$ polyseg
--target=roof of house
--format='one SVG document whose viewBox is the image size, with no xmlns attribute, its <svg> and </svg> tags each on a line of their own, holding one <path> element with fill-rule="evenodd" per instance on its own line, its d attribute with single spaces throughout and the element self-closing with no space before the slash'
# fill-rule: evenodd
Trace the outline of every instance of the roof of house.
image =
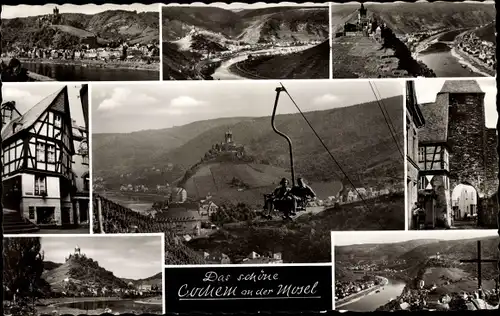
<svg viewBox="0 0 500 316">
<path fill-rule="evenodd" d="M 484 93 L 481 89 L 479 85 L 476 80 L 446 80 L 440 92 L 438 93 Z"/>
<path fill-rule="evenodd" d="M 7 124 L 4 127 L 1 132 L 1 136 L 4 143 L 7 140 L 20 132 L 31 128 L 41 115 L 52 105 L 54 100 L 64 91 L 68 88 L 65 85 L 64 87 L 51 94 L 43 99 L 31 108 L 23 115 L 17 118 L 12 120 Z M 21 128 L 14 131 L 14 127 L 15 123 L 21 125 Z"/>
<path fill-rule="evenodd" d="M 448 106 L 444 106 L 434 102 L 432 103 L 426 103 L 421 105 L 421 109 L 423 116 L 425 119 L 425 124 L 419 131 L 419 143 L 443 142 L 447 142 L 448 116 Z"/>
</svg>

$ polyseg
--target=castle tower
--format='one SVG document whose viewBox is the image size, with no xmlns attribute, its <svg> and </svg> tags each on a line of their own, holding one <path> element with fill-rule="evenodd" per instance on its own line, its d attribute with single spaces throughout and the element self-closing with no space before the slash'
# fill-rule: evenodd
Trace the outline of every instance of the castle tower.
<svg viewBox="0 0 500 316">
<path fill-rule="evenodd" d="M 233 143 L 233 135 L 231 131 L 227 131 L 225 134 L 225 142 L 226 144 L 230 144 Z"/>
<path fill-rule="evenodd" d="M 361 26 L 362 25 L 366 24 L 367 20 L 366 19 L 367 12 L 366 8 L 365 8 L 363 3 L 361 3 L 360 9 L 358 11 L 358 22 Z"/>
<path fill-rule="evenodd" d="M 437 96 L 436 101 L 443 104 L 448 107 L 448 120 L 447 135 L 448 143 L 453 146 L 449 156 L 450 174 L 450 189 L 453 190 L 458 184 L 462 183 L 471 185 L 480 193 L 484 191 L 482 183 L 485 179 L 485 119 L 484 100 L 485 94 L 481 89 L 475 80 L 451 80 L 445 82 L 442 89 Z"/>
<path fill-rule="evenodd" d="M 59 10 L 56 6 L 53 10 L 52 23 L 53 24 L 59 24 L 60 20 Z"/>
</svg>

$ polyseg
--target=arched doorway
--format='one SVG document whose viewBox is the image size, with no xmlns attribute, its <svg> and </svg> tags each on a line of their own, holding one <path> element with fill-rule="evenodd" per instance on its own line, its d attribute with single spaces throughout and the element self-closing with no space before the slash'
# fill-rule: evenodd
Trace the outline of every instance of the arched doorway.
<svg viewBox="0 0 500 316">
<path fill-rule="evenodd" d="M 477 190 L 472 186 L 468 184 L 461 183 L 454 188 L 452 192 L 452 199 L 453 219 L 456 221 L 473 221 L 477 218 L 478 212 L 478 197 Z"/>
</svg>

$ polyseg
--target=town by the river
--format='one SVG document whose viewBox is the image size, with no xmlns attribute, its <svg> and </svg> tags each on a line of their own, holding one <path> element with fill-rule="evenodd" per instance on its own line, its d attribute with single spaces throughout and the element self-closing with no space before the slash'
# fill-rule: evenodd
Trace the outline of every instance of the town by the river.
<svg viewBox="0 0 500 316">
<path fill-rule="evenodd" d="M 453 30 L 437 34 L 423 41 L 420 46 L 424 49 L 416 51 L 416 58 L 424 63 L 435 72 L 438 77 L 482 77 L 491 76 L 490 74 L 482 70 L 471 61 L 463 57 L 456 47 L 455 39 L 463 33 L 457 30 Z"/>
<path fill-rule="evenodd" d="M 59 81 L 138 81 L 159 80 L 159 71 L 139 69 L 115 67 L 101 67 L 71 64 L 45 63 L 24 61 L 22 66 L 29 71 Z"/>
</svg>

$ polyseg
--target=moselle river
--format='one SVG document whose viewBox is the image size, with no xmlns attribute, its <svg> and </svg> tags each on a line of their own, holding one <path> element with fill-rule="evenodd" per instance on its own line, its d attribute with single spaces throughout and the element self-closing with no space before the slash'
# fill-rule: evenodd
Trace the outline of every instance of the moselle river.
<svg viewBox="0 0 500 316">
<path fill-rule="evenodd" d="M 358 312 L 367 312 L 374 311 L 381 306 L 384 305 L 401 294 L 405 286 L 405 283 L 392 280 L 389 280 L 389 283 L 381 288 L 379 292 L 374 291 L 367 295 L 355 300 L 351 303 L 338 307 L 336 305 L 336 309 L 340 310 L 344 310 Z"/>
<path fill-rule="evenodd" d="M 148 313 L 162 313 L 162 304 L 147 304 L 137 303 L 132 300 L 120 300 L 100 301 L 84 301 L 67 303 L 57 305 L 81 310 L 84 311 L 95 311 L 104 310 L 110 308 L 112 313 L 135 313 L 139 314 Z"/>
<path fill-rule="evenodd" d="M 419 53 L 417 59 L 424 63 L 436 73 L 437 77 L 484 77 L 485 75 L 472 70 L 468 67 L 464 67 L 460 61 L 459 57 L 453 55 L 452 50 L 453 40 L 459 34 L 455 31 L 451 31 L 441 36 L 440 38 L 446 37 L 446 41 L 443 40 L 434 42 L 425 50 Z"/>
<path fill-rule="evenodd" d="M 144 213 L 150 210 L 154 202 L 148 201 L 147 202 L 147 198 L 142 198 L 134 197 L 124 194 L 117 193 L 111 192 L 102 193 L 102 195 L 110 200 L 123 206 L 131 209 L 137 212 Z"/>
<path fill-rule="evenodd" d="M 23 66 L 29 71 L 52 78 L 58 81 L 136 81 L 159 80 L 159 71 L 142 70 L 134 69 L 112 68 L 83 67 L 79 65 L 72 65 L 52 64 L 28 62 L 23 62 Z"/>
</svg>

